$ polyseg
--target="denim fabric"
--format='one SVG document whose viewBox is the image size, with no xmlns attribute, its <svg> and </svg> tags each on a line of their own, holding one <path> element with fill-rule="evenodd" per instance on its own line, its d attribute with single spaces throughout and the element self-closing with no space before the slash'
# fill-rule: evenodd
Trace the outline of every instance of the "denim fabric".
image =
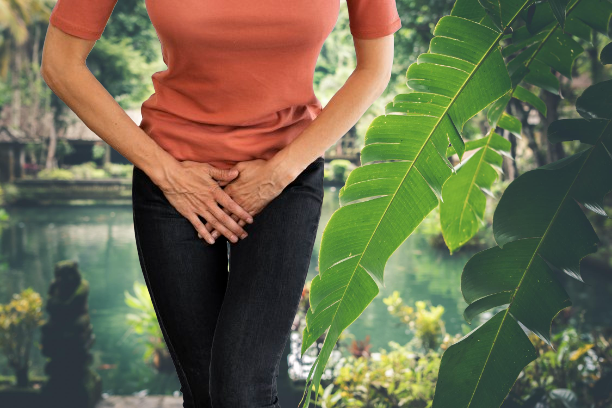
<svg viewBox="0 0 612 408">
<path fill-rule="evenodd" d="M 195 228 L 167 200 L 163 193 L 140 168 L 134 167 L 132 194 L 135 234 L 140 264 L 166 344 L 174 362 L 184 399 L 183 407 L 198 408 L 280 408 L 276 385 L 280 360 L 296 313 L 308 270 L 320 218 L 323 198 L 323 158 L 319 157 L 313 162 L 254 218 L 254 222 L 243 227 L 250 235 L 234 244 L 222 235 L 211 245 L 198 237 Z"/>
</svg>

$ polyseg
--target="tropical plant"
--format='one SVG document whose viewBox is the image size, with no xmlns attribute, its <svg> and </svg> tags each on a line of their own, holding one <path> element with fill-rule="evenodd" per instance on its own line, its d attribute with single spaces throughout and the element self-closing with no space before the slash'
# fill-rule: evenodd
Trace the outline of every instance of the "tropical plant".
<svg viewBox="0 0 612 408">
<path fill-rule="evenodd" d="M 529 335 L 539 358 L 525 367 L 501 408 L 534 408 L 538 407 L 563 408 L 585 406 L 596 408 L 609 407 L 612 403 L 612 330 L 596 328 L 586 333 L 580 333 L 576 327 L 569 325 L 553 336 L 553 341 L 558 345 L 557 350 L 550 349 L 547 344 L 534 334 Z"/>
<path fill-rule="evenodd" d="M 493 230 L 497 246 L 478 253 L 468 261 L 462 274 L 461 287 L 464 298 L 469 305 L 464 312 L 464 317 L 469 321 L 482 312 L 498 307 L 503 307 L 494 316 L 448 349 L 443 356 L 433 407 L 493 407 L 501 404 L 524 366 L 536 359 L 537 355 L 523 328 L 528 329 L 553 348 L 550 333 L 551 321 L 561 310 L 571 305 L 571 299 L 553 274 L 553 267 L 576 279 L 581 280 L 579 264 L 582 258 L 597 251 L 598 237 L 578 203 L 600 215 L 607 216 L 603 208 L 603 199 L 612 189 L 612 110 L 608 109 L 612 101 L 612 80 L 588 87 L 577 101 L 576 108 L 582 119 L 564 119 L 552 123 L 549 130 L 550 140 L 556 142 L 577 140 L 589 146 L 576 154 L 524 174 L 511 183 L 503 194 L 494 214 Z"/>
<path fill-rule="evenodd" d="M 420 354 L 412 350 L 409 344 L 404 345 L 391 341 L 389 345 L 389 350 L 382 349 L 368 358 L 351 356 L 345 357 L 340 360 L 332 383 L 320 391 L 322 407 L 346 408 L 363 407 L 383 408 L 392 407 L 421 408 L 430 403 L 433 396 L 440 360 L 440 353 L 433 350 Z"/>
<path fill-rule="evenodd" d="M 32 288 L 28 288 L 19 293 L 13 295 L 12 299 L 8 304 L 0 305 L 0 349 L 7 358 L 9 364 L 15 372 L 17 386 L 24 387 L 28 385 L 28 371 L 30 363 L 30 354 L 34 338 L 35 331 L 39 326 L 43 324 L 42 299 L 39 293 L 35 292 Z"/>
<path fill-rule="evenodd" d="M 328 328 L 325 343 L 307 378 L 305 407 L 309 405 L 311 384 L 318 391 L 322 372 L 332 348 L 341 332 L 358 317 L 379 292 L 377 282 L 383 285 L 384 265 L 390 256 L 436 206 L 441 198 L 442 186 L 454 170 L 446 155 L 449 142 L 461 159 L 466 148 L 459 133 L 467 121 L 508 92 L 511 82 L 503 60 L 499 43 L 506 29 L 531 0 L 509 0 L 503 3 L 503 13 L 495 17 L 502 26 L 500 31 L 491 28 L 491 19 L 482 13 L 489 26 L 452 14 L 442 18 L 435 27 L 429 52 L 420 56 L 407 72 L 407 83 L 415 92 L 398 96 L 386 109 L 396 114 L 377 117 L 367 131 L 361 157 L 362 166 L 352 171 L 339 195 L 341 207 L 333 214 L 323 233 L 319 258 L 319 274 L 312 281 L 306 327 L 303 334 L 302 353 Z M 475 9 L 480 6 L 472 0 L 465 0 L 466 8 Z"/>
<path fill-rule="evenodd" d="M 330 161 L 329 165 L 332 171 L 334 181 L 339 181 L 344 182 L 347 178 L 351 171 L 355 167 L 349 160 L 341 159 L 334 159 Z"/>
<path fill-rule="evenodd" d="M 125 303 L 135 311 L 126 315 L 127 322 L 135 333 L 145 336 L 145 351 L 143 357 L 145 361 L 152 360 L 153 364 L 158 370 L 172 372 L 172 364 L 170 358 L 156 315 L 152 301 L 146 285 L 136 282 L 133 283 L 134 296 L 125 290 Z"/>
<path fill-rule="evenodd" d="M 384 286 L 384 267 L 390 256 L 440 202 L 458 193 L 451 188 L 443 192 L 443 186 L 456 171 L 447 157 L 455 153 L 460 161 L 465 151 L 487 145 L 487 151 L 480 153 L 487 166 L 500 162 L 493 153 L 499 154 L 508 150 L 492 132 L 481 141 L 466 145 L 460 135 L 467 121 L 491 105 L 487 115 L 492 122 L 517 134 L 519 130 L 511 115 L 504 115 L 500 99 L 521 98 L 537 107 L 540 102 L 517 86 L 522 80 L 548 90 L 558 89 L 558 80 L 550 71 L 550 67 L 567 74 L 567 58 L 554 59 L 569 54 L 570 67 L 578 49 L 574 40 L 556 35 L 556 29 L 546 32 L 557 20 L 550 21 L 531 0 L 509 0 L 493 1 L 457 0 L 450 16 L 443 17 L 435 27 L 429 51 L 419 57 L 407 70 L 407 84 L 414 92 L 398 95 L 386 108 L 386 114 L 375 119 L 368 129 L 361 155 L 362 166 L 352 171 L 339 195 L 340 207 L 332 216 L 323 233 L 319 257 L 319 273 L 312 282 L 301 351 L 302 355 L 326 330 L 325 342 L 307 378 L 304 407 L 309 406 L 312 388 L 318 393 L 321 377 L 333 347 L 341 333 L 360 315 L 379 292 L 378 285 Z M 485 328 L 512 321 L 516 325 L 498 335 L 501 344 L 524 348 L 521 358 L 498 355 L 487 363 L 496 363 L 495 368 L 488 367 L 486 372 L 474 369 L 475 361 L 464 355 L 459 361 L 450 357 L 468 341 L 444 352 L 456 372 L 445 375 L 463 383 L 462 387 L 448 378 L 442 382 L 433 406 L 482 406 L 488 408 L 500 405 L 521 368 L 533 359 L 527 346 L 528 340 L 517 337 L 518 322 L 507 317 L 507 311 L 493 318 Z M 583 38 L 594 29 L 606 31 L 612 10 L 609 0 L 574 0 L 566 4 L 571 13 L 563 22 L 565 30 Z M 514 226 L 503 217 L 501 235 L 495 234 L 498 244 L 526 250 L 527 240 L 515 240 L 534 231 L 533 227 L 515 221 Z M 472 316 L 508 300 L 513 292 L 509 289 L 468 308 Z M 467 400 L 453 397 L 454 392 L 465 394 L 469 392 L 474 371 L 478 373 L 479 390 L 492 389 L 483 394 L 473 387 Z M 519 54 L 506 66 L 502 53 L 501 40 L 513 40 L 514 49 L 504 49 L 505 55 Z M 533 303 L 544 295 L 517 290 L 525 287 L 520 285 L 514 288 Z M 525 30 L 516 29 L 516 37 L 511 34 L 513 25 L 522 18 L 527 22 Z M 546 308 L 527 316 L 541 325 Z M 580 157 L 559 165 L 569 171 L 579 162 Z M 480 187 L 492 182 L 485 178 L 473 182 Z M 532 197 L 521 196 L 523 207 L 533 201 Z M 478 266 L 492 268 L 495 257 Z M 534 215 L 528 219 L 538 226 L 542 218 Z M 489 375 L 491 368 L 501 372 L 494 379 Z M 498 285 L 509 282 L 498 277 L 493 283 Z M 482 351 L 482 343 L 468 351 Z M 573 253 L 564 246 L 558 252 Z M 546 199 L 550 205 L 557 196 Z M 567 272 L 576 269 L 565 264 Z M 538 171 L 546 174 L 549 168 Z"/>
<path fill-rule="evenodd" d="M 441 228 L 446 243 L 451 253 L 471 239 L 482 225 L 486 202 L 486 195 L 493 196 L 490 192 L 491 186 L 497 177 L 497 172 L 501 171 L 502 155 L 510 156 L 511 143 L 496 132 L 497 127 L 504 129 L 520 137 L 522 126 L 521 121 L 507 112 L 509 103 L 514 99 L 530 105 L 546 117 L 547 111 L 546 103 L 520 83 L 522 82 L 555 94 L 559 94 L 559 81 L 551 69 L 570 79 L 574 60 L 583 52 L 583 48 L 573 37 L 590 42 L 592 36 L 590 28 L 606 34 L 612 11 L 612 3 L 598 0 L 577 0 L 568 7 L 563 19 L 554 19 L 558 9 L 555 1 L 538 3 L 531 7 L 525 14 L 525 25 L 513 31 L 501 53 L 509 58 L 508 69 L 512 79 L 512 88 L 488 109 L 490 132 L 483 137 L 466 143 L 466 151 L 474 151 L 473 155 L 457 167 L 457 174 L 449 179 L 443 189 L 444 200 L 440 206 Z M 470 15 L 466 13 L 464 17 L 478 20 L 482 17 L 478 14 Z M 449 148 L 449 155 L 454 152 Z"/>
<path fill-rule="evenodd" d="M 392 315 L 400 318 L 401 322 L 406 324 L 413 333 L 415 339 L 423 350 L 436 349 L 445 341 L 449 338 L 442 316 L 445 308 L 441 305 L 435 306 L 429 305 L 424 301 L 415 301 L 415 307 L 405 305 L 397 290 L 390 296 L 382 300 L 388 306 L 387 310 Z"/>
</svg>

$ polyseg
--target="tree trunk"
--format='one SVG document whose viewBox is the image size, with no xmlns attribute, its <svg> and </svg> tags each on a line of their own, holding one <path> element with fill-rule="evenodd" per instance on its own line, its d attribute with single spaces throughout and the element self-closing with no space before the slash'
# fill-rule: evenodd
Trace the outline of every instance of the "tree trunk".
<svg viewBox="0 0 612 408">
<path fill-rule="evenodd" d="M 587 50 L 589 56 L 591 68 L 591 77 L 592 83 L 600 83 L 603 79 L 603 66 L 599 59 L 598 51 L 599 39 L 597 31 L 593 31 L 593 42 L 591 46 Z"/>
<path fill-rule="evenodd" d="M 45 168 L 50 169 L 54 168 L 55 155 L 56 151 L 57 143 L 57 134 L 54 120 L 53 119 L 53 115 L 51 115 L 49 126 L 49 141 Z"/>
<path fill-rule="evenodd" d="M 532 111 L 531 107 L 527 112 L 523 108 L 524 104 L 514 99 L 511 102 L 513 106 L 513 110 L 516 117 L 521 121 L 522 127 L 522 133 L 527 139 L 528 146 L 536 160 L 536 165 L 539 167 L 546 164 L 546 157 L 541 148 L 538 144 L 534 130 L 534 126 L 530 125 L 528 120 Z"/>
<path fill-rule="evenodd" d="M 558 108 L 560 101 L 560 96 L 546 91 L 542 91 L 541 95 L 547 107 L 547 116 L 545 117 L 540 114 L 542 126 L 540 141 L 540 145 L 545 149 L 546 157 L 546 163 L 552 162 L 564 157 L 564 151 L 562 146 L 559 142 L 556 146 L 548 142 L 548 126 L 559 118 Z"/>
<path fill-rule="evenodd" d="M 15 46 L 14 60 L 11 78 L 12 97 L 11 112 L 11 126 L 15 129 L 21 129 L 21 95 L 20 80 L 22 68 L 22 46 Z"/>
<path fill-rule="evenodd" d="M 32 105 L 30 111 L 30 118 L 28 121 L 29 127 L 28 131 L 31 136 L 36 137 L 39 127 L 40 97 L 39 86 L 41 82 L 40 71 L 39 52 L 40 28 L 40 24 L 34 24 L 33 46 L 31 60 L 32 71 L 31 73 L 32 79 L 30 83 L 30 92 L 32 96 Z"/>
<path fill-rule="evenodd" d="M 511 153 L 512 159 L 505 156 L 503 157 L 502 168 L 503 172 L 502 177 L 503 180 L 513 181 L 516 177 L 516 171 L 515 173 L 516 165 L 516 142 L 512 140 L 516 138 L 509 132 L 505 130 L 502 130 L 502 136 L 510 141 L 512 146 L 511 149 Z"/>
<path fill-rule="evenodd" d="M 17 387 L 27 387 L 29 384 L 28 369 L 26 365 L 25 367 L 21 367 L 15 368 L 16 384 Z"/>
</svg>

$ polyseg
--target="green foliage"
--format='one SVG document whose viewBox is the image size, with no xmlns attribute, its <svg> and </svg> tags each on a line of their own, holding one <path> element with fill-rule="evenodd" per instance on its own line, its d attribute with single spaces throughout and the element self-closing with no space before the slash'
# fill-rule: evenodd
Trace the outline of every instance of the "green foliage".
<svg viewBox="0 0 612 408">
<path fill-rule="evenodd" d="M 147 362 L 152 357 L 156 350 L 166 348 L 163 337 L 155 312 L 153 304 L 146 286 L 138 282 L 133 283 L 134 296 L 125 290 L 125 302 L 129 307 L 133 309 L 133 312 L 126 315 L 127 322 L 134 332 L 145 337 L 145 341 L 146 349 L 143 357 Z"/>
<path fill-rule="evenodd" d="M 456 199 L 464 210 L 445 213 L 453 216 L 452 222 L 441 221 L 456 237 L 454 249 L 466 242 L 478 229 L 485 206 L 485 196 L 497 175 L 492 173 L 509 146 L 494 136 L 497 127 L 520 136 L 522 123 L 506 111 L 512 97 L 546 113 L 545 106 L 529 89 L 533 86 L 558 94 L 559 80 L 552 70 L 570 78 L 574 61 L 583 49 L 576 39 L 588 40 L 590 29 L 605 33 L 612 13 L 612 5 L 606 0 L 571 0 L 561 24 L 548 3 L 514 0 L 493 1 L 457 0 L 451 14 L 437 23 L 428 53 L 423 54 L 407 70 L 407 84 L 415 92 L 399 95 L 387 106 L 386 115 L 376 118 L 367 131 L 361 156 L 362 166 L 352 171 L 340 193 L 340 208 L 334 213 L 324 231 L 319 256 L 319 274 L 312 282 L 301 354 L 324 333 L 325 342 L 307 378 L 305 406 L 309 405 L 311 388 L 318 389 L 322 372 L 339 334 L 355 320 L 378 293 L 378 285 L 383 285 L 384 267 L 389 257 L 439 203 Z M 594 156 L 584 152 L 511 183 L 497 208 L 493 223 L 498 247 L 482 252 L 465 267 L 462 289 L 469 305 L 464 315 L 468 321 L 486 310 L 509 305 L 445 352 L 433 407 L 499 407 L 523 367 L 537 357 L 520 324 L 550 342 L 549 325 L 553 315 L 571 303 L 546 262 L 573 275 L 580 258 L 592 250 L 594 240 L 572 206 L 573 199 L 595 206 L 593 196 L 602 197 L 595 185 L 606 186 L 600 174 L 608 174 L 600 145 L 593 145 Z M 491 128 L 483 139 L 465 145 L 462 136 L 465 122 L 486 109 Z M 585 98 L 578 108 L 595 115 L 611 111 L 604 97 L 607 90 L 594 92 L 596 100 Z M 470 166 L 453 167 L 447 157 L 455 153 L 460 162 L 468 149 L 479 150 Z M 597 159 L 606 171 L 589 170 L 582 189 L 572 189 L 571 177 L 596 166 Z M 561 227 L 574 228 L 574 238 L 584 238 L 570 247 Z M 562 203 L 570 209 L 569 215 L 553 209 Z M 455 179 L 462 184 L 454 188 L 446 181 Z M 461 223 L 468 211 L 467 226 Z M 555 230 L 541 229 L 548 223 Z M 514 25 L 521 18 L 525 24 Z"/>
<path fill-rule="evenodd" d="M 586 334 L 579 334 L 574 326 L 564 326 L 553 338 L 558 350 L 550 349 L 547 344 L 533 334 L 529 336 L 539 357 L 522 370 L 502 408 L 536 408 L 538 402 L 550 408 L 565 408 L 573 406 L 607 407 L 612 401 L 612 389 L 610 385 L 612 370 L 612 338 L 609 331 L 598 329 Z M 438 375 L 438 368 L 440 364 L 440 352 L 432 350 L 424 351 L 415 350 L 410 342 L 402 346 L 392 340 L 389 344 L 390 350 L 380 349 L 380 353 L 373 353 L 368 357 L 343 357 L 336 366 L 333 383 L 320 391 L 322 407 L 348 408 L 353 407 L 430 407 Z M 574 401 L 572 405 L 565 405 L 568 398 Z"/>
<path fill-rule="evenodd" d="M 90 180 L 93 179 L 120 178 L 130 178 L 132 174 L 133 168 L 133 164 L 127 164 L 105 163 L 103 167 L 99 168 L 95 162 L 90 161 L 78 165 L 74 165 L 67 168 L 57 169 L 44 169 L 38 172 L 37 178 L 42 179 L 67 180 L 80 179 Z"/>
<path fill-rule="evenodd" d="M 454 170 L 445 156 L 449 142 L 461 158 L 465 147 L 460 132 L 467 121 L 503 95 L 512 87 L 498 44 L 504 34 L 485 25 L 452 15 L 441 19 L 436 26 L 429 53 L 420 55 L 417 63 L 410 66 L 407 73 L 407 83 L 415 92 L 398 96 L 386 109 L 396 114 L 377 117 L 368 130 L 361 156 L 362 166 L 352 171 L 340 193 L 340 209 L 333 214 L 323 234 L 319 256 L 319 275 L 313 279 L 310 295 L 310 308 L 306 316 L 307 326 L 304 330 L 302 353 L 328 329 L 323 347 L 307 378 L 305 407 L 309 405 L 311 384 L 318 390 L 325 364 L 340 333 L 358 317 L 379 292 L 377 283 L 383 284 L 384 266 L 389 257 L 438 204 L 443 184 Z M 510 24 L 530 1 L 509 0 L 504 7 L 504 20 L 508 14 Z"/>
<path fill-rule="evenodd" d="M 94 159 L 99 161 L 103 159 L 105 155 L 106 151 L 106 145 L 101 143 L 97 143 L 92 146 L 92 156 Z"/>
<path fill-rule="evenodd" d="M 339 408 L 368 407 L 384 408 L 391 407 L 422 408 L 430 406 L 433 395 L 440 359 L 440 353 L 430 350 L 424 354 L 417 354 L 407 345 L 403 346 L 392 340 L 389 344 L 391 350 L 381 349 L 380 353 L 375 353 L 369 358 L 362 357 L 356 358 L 352 356 L 344 357 L 339 362 L 340 367 L 335 374 L 334 382 L 327 387 L 321 394 L 321 403 L 324 408 L 330 407 Z"/>
<path fill-rule="evenodd" d="M 608 330 L 595 329 L 590 333 L 580 334 L 575 327 L 568 326 L 554 336 L 552 340 L 557 345 L 557 350 L 550 349 L 546 343 L 532 333 L 530 337 L 539 358 L 525 367 L 502 408 L 534 407 L 539 402 L 551 408 L 565 408 L 573 406 L 606 407 L 612 405 L 612 333 Z"/>
<path fill-rule="evenodd" d="M 115 7 L 101 39 L 97 41 L 87 59 L 87 66 L 123 108 L 127 108 L 140 105 L 154 91 L 150 76 L 155 72 L 166 68 L 162 59 L 160 43 L 153 26 L 148 15 L 145 2 L 134 0 L 121 0 Z"/>
<path fill-rule="evenodd" d="M 103 169 L 107 172 L 106 173 L 109 177 L 118 178 L 131 178 L 133 170 L 133 164 L 125 164 L 109 163 L 104 163 Z"/>
<path fill-rule="evenodd" d="M 398 291 L 394 291 L 392 295 L 382 300 L 388 307 L 388 312 L 392 315 L 400 318 L 401 322 L 407 324 L 410 329 L 414 334 L 415 338 L 418 342 L 418 346 L 425 350 L 434 350 L 438 348 L 443 341 L 449 341 L 442 316 L 444 313 L 444 307 L 440 305 L 434 307 L 430 304 L 428 309 L 426 302 L 422 301 L 415 302 L 415 308 L 405 305 Z"/>
<path fill-rule="evenodd" d="M 351 170 L 355 167 L 349 160 L 341 159 L 334 159 L 330 161 L 329 165 L 331 169 L 334 181 L 346 181 Z"/>
<path fill-rule="evenodd" d="M 578 140 L 589 146 L 576 154 L 524 174 L 509 185 L 495 211 L 493 229 L 498 246 L 478 253 L 467 263 L 462 275 L 462 291 L 468 306 L 464 313 L 467 320 L 491 308 L 507 305 L 492 318 L 447 350 L 442 359 L 434 406 L 499 406 L 522 368 L 538 356 L 519 323 L 552 347 L 549 325 L 556 314 L 571 304 L 569 297 L 554 275 L 552 267 L 580 280 L 579 264 L 583 257 L 596 251 L 598 238 L 578 203 L 606 217 L 602 203 L 604 196 L 612 190 L 612 115 L 606 102 L 609 98 L 612 80 L 589 87 L 577 101 L 577 109 L 584 119 L 569 119 L 553 122 L 549 136 L 551 141 Z"/>
<path fill-rule="evenodd" d="M 472 239 L 484 223 L 484 219 L 487 196 L 494 197 L 491 188 L 501 169 L 503 156 L 509 156 L 510 142 L 495 132 L 491 132 L 487 137 L 466 143 L 466 151 L 476 150 L 474 154 L 457 168 L 457 174 L 451 177 L 444 186 L 443 191 L 444 200 L 440 206 L 440 219 L 442 232 L 446 243 L 451 253 Z"/>
<path fill-rule="evenodd" d="M 37 178 L 41 179 L 58 180 L 70 180 L 74 179 L 74 174 L 70 170 L 64 169 L 59 169 L 46 169 L 40 170 L 37 174 Z"/>
<path fill-rule="evenodd" d="M 515 30 L 501 53 L 509 59 L 508 68 L 514 86 L 488 109 L 488 117 L 491 128 L 488 134 L 480 139 L 466 143 L 466 151 L 475 150 L 474 154 L 457 168 L 457 174 L 449 179 L 443 190 L 444 199 L 441 205 L 441 226 L 445 241 L 451 253 L 469 241 L 483 225 L 482 218 L 486 204 L 485 194 L 489 194 L 492 183 L 497 179 L 497 172 L 501 172 L 502 155 L 509 156 L 510 142 L 496 135 L 496 127 L 502 128 L 520 137 L 521 121 L 505 112 L 513 98 L 534 107 L 543 115 L 547 115 L 545 103 L 536 95 L 519 85 L 522 81 L 554 93 L 559 93 L 559 81 L 550 69 L 554 69 L 570 79 L 572 66 L 577 56 L 584 50 L 571 36 L 584 26 L 607 33 L 607 26 L 602 21 L 609 21 L 612 15 L 612 6 L 604 0 L 574 0 L 561 21 L 559 11 L 555 11 L 556 21 L 551 9 L 565 2 L 560 0 L 556 2 L 540 3 L 531 7 L 531 14 L 526 14 L 527 25 Z M 456 3 L 456 8 L 462 17 L 478 20 L 483 16 L 463 10 L 462 4 L 470 2 L 461 0 Z M 568 18 L 567 32 L 559 32 L 567 14 Z M 496 145 L 491 145 L 491 137 L 496 137 Z M 449 149 L 448 155 L 455 154 L 454 149 Z M 601 14 L 594 12 L 599 8 Z"/>
<path fill-rule="evenodd" d="M 59 139 L 58 142 L 55 155 L 59 163 L 61 163 L 65 157 L 71 154 L 76 150 L 74 148 L 67 140 L 63 139 Z"/>
<path fill-rule="evenodd" d="M 105 170 L 99 168 L 95 162 L 86 162 L 79 165 L 72 165 L 69 169 L 75 179 L 100 179 L 107 178 L 108 176 Z"/>
<path fill-rule="evenodd" d="M 27 369 L 30 363 L 29 358 L 35 330 L 44 323 L 43 319 L 42 304 L 43 304 L 41 296 L 31 288 L 27 288 L 18 294 L 14 294 L 11 301 L 8 304 L 0 305 L 0 349 L 7 359 L 9 364 L 16 372 L 22 370 Z"/>
</svg>

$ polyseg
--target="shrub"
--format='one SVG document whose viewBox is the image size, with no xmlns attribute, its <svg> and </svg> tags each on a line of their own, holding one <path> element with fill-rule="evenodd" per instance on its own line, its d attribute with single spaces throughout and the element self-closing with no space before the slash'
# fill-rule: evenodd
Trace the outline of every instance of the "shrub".
<svg viewBox="0 0 612 408">
<path fill-rule="evenodd" d="M 70 170 L 64 169 L 43 169 L 37 173 L 37 178 L 41 179 L 64 180 L 71 180 L 75 178 L 73 174 Z"/>
</svg>

